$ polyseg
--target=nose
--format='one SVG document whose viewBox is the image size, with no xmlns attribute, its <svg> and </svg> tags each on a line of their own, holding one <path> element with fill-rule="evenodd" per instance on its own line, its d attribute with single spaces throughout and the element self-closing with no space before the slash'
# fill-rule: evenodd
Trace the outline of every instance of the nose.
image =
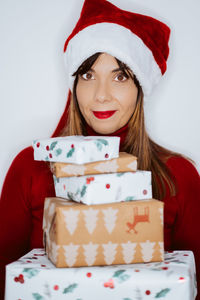
<svg viewBox="0 0 200 300">
<path fill-rule="evenodd" d="M 102 103 L 111 101 L 112 97 L 111 92 L 111 90 L 109 86 L 108 81 L 107 83 L 104 79 L 104 81 L 99 81 L 96 86 L 95 97 L 96 101 Z"/>
</svg>

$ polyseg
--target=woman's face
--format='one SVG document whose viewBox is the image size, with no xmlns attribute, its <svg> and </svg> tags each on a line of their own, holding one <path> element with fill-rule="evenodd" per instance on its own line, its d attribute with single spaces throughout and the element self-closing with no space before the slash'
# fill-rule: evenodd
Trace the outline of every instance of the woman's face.
<svg viewBox="0 0 200 300">
<path fill-rule="evenodd" d="M 98 133 L 103 134 L 110 134 L 116 131 L 126 125 L 133 113 L 136 105 L 138 90 L 134 82 L 131 77 L 126 76 L 120 68 L 115 58 L 109 54 L 103 53 L 96 60 L 89 71 L 79 77 L 76 90 L 77 98 L 80 110 L 85 120 L 91 128 Z"/>
</svg>

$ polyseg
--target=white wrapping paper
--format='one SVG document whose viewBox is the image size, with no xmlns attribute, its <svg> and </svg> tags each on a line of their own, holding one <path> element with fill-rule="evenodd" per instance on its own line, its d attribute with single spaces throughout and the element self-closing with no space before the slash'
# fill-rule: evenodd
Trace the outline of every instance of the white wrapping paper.
<svg viewBox="0 0 200 300">
<path fill-rule="evenodd" d="M 148 199 L 152 198 L 151 172 L 147 171 L 138 171 L 134 172 L 115 173 L 109 174 L 102 174 L 86 176 L 74 177 L 70 177 L 56 178 L 54 175 L 54 180 L 56 196 L 72 200 L 86 204 L 99 204 L 135 200 L 139 200 Z"/>
<path fill-rule="evenodd" d="M 34 155 L 34 160 L 44 161 L 61 162 L 81 164 L 97 161 L 106 160 L 119 157 L 119 145 L 120 139 L 119 137 L 89 136 L 68 136 L 66 137 L 59 137 L 41 140 L 37 140 L 33 141 Z"/>
<path fill-rule="evenodd" d="M 11 300 L 18 299 L 29 300 L 33 299 L 40 300 L 45 300 L 49 299 L 54 300 L 112 300 L 134 300 L 138 299 L 147 300 L 157 299 L 170 300 L 194 300 L 197 292 L 196 287 L 194 257 L 192 251 L 176 251 L 165 254 L 165 261 L 160 263 L 136 264 L 98 267 L 66 268 L 56 268 L 47 258 L 43 249 L 35 249 L 17 261 L 6 266 L 6 295 L 5 300 Z"/>
</svg>

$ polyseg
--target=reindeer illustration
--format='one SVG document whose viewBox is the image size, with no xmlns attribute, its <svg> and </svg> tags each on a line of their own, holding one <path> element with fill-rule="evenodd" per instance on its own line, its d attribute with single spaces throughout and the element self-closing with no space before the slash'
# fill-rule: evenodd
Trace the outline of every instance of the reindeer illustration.
<svg viewBox="0 0 200 300">
<path fill-rule="evenodd" d="M 138 207 L 134 207 L 133 212 L 134 217 L 133 218 L 133 223 L 127 222 L 126 225 L 127 225 L 129 229 L 127 231 L 129 234 L 132 229 L 136 234 L 138 233 L 135 229 L 135 225 L 136 227 L 137 223 L 142 222 L 149 222 L 149 207 L 145 207 L 144 210 L 144 214 L 140 214 L 139 216 L 138 211 Z"/>
</svg>

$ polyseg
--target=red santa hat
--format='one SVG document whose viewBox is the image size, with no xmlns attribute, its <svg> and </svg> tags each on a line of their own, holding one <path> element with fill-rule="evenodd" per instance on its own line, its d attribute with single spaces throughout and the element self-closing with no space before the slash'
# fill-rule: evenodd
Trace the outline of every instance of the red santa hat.
<svg viewBox="0 0 200 300">
<path fill-rule="evenodd" d="M 69 78 L 69 86 L 72 91 L 74 79 L 72 75 L 86 59 L 97 52 L 105 52 L 117 58 L 127 65 L 133 72 L 136 76 L 142 88 L 145 96 L 150 94 L 152 90 L 166 70 L 166 62 L 168 57 L 169 51 L 168 43 L 169 39 L 170 31 L 169 27 L 163 23 L 151 17 L 123 10 L 117 7 L 111 3 L 105 0 L 85 0 L 79 19 L 74 29 L 65 42 L 64 51 L 65 61 Z"/>
</svg>

